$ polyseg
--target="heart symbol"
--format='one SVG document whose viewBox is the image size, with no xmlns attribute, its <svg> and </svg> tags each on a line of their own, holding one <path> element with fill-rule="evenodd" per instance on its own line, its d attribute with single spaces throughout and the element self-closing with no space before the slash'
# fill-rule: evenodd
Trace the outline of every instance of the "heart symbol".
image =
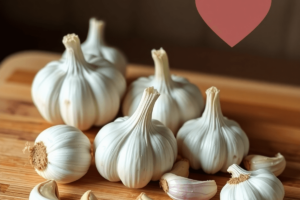
<svg viewBox="0 0 300 200">
<path fill-rule="evenodd" d="M 270 10 L 272 0 L 196 0 L 196 6 L 198 11 L 200 15 L 209 27 L 222 39 L 230 46 L 233 47 L 243 39 L 255 29 L 262 21 Z"/>
</svg>

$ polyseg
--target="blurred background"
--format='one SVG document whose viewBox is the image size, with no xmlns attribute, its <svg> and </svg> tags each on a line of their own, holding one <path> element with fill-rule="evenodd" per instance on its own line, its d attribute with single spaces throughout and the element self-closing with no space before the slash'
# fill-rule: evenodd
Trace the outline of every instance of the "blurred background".
<svg viewBox="0 0 300 200">
<path fill-rule="evenodd" d="M 123 51 L 131 63 L 154 65 L 150 53 L 151 49 L 163 47 L 168 53 L 171 68 L 190 70 L 206 73 L 277 83 L 300 85 L 300 0 L 273 0 L 270 11 L 262 23 L 248 36 L 233 48 L 230 47 L 217 36 L 204 22 L 197 12 L 194 0 L 65 0 L 0 0 L 0 9 L 1 29 L 0 33 L 1 39 L 0 61 L 12 53 L 25 50 L 40 50 L 57 52 L 62 53 L 64 49 L 61 38 L 68 33 L 77 33 L 83 42 L 86 38 L 89 18 L 94 17 L 107 21 L 105 36 L 107 43 L 117 47 Z"/>
</svg>

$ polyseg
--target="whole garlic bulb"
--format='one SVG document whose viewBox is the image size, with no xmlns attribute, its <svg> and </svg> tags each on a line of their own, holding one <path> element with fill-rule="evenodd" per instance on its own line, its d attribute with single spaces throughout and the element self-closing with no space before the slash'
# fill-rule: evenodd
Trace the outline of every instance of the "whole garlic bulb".
<svg viewBox="0 0 300 200">
<path fill-rule="evenodd" d="M 185 123 L 178 132 L 177 138 L 179 154 L 188 159 L 192 168 L 195 169 L 203 169 L 205 173 L 213 174 L 219 171 L 226 172 L 227 168 L 233 164 L 240 164 L 244 156 L 247 155 L 249 148 L 249 142 L 245 133 L 235 121 L 230 120 L 223 116 L 221 109 L 219 95 L 219 90 L 215 87 L 211 87 L 206 92 L 207 96 L 206 107 L 201 118 L 191 120 Z"/>
<path fill-rule="evenodd" d="M 97 200 L 96 196 L 93 194 L 91 190 L 90 190 L 86 192 L 85 192 L 83 196 L 82 196 L 80 200 Z"/>
<path fill-rule="evenodd" d="M 106 179 L 113 182 L 122 181 L 124 185 L 130 188 L 141 188 L 148 184 L 150 180 L 159 180 L 162 175 L 171 169 L 176 158 L 177 154 L 177 147 L 176 140 L 171 130 L 157 120 L 152 119 L 152 111 L 156 100 L 159 96 L 159 93 L 152 87 L 150 87 L 145 89 L 140 103 L 135 113 L 130 117 L 125 117 L 119 118 L 113 122 L 106 125 L 99 131 L 94 141 L 95 153 L 95 160 L 96 166 L 100 174 Z"/>
<path fill-rule="evenodd" d="M 91 64 L 85 61 L 80 46 L 80 41 L 77 35 L 71 34 L 63 37 L 63 42 L 67 50 L 65 59 L 60 61 L 53 61 L 49 63 L 42 69 L 38 72 L 34 79 L 32 86 L 32 97 L 34 102 L 42 116 L 48 121 L 54 124 L 66 124 L 74 126 L 82 130 L 88 129 L 93 125 L 102 125 L 112 120 L 117 115 L 120 104 L 120 99 L 124 93 L 126 88 L 126 81 L 120 72 L 113 68 L 111 63 L 101 58 L 95 58 Z"/>
<path fill-rule="evenodd" d="M 48 180 L 35 186 L 31 192 L 29 196 L 29 200 L 59 200 L 59 193 L 57 183 L 53 180 Z"/>
<path fill-rule="evenodd" d="M 161 48 L 160 50 L 152 50 L 152 55 L 155 65 L 155 75 L 153 76 L 139 78 L 131 84 L 125 97 L 123 104 L 123 114 L 130 116 L 134 113 L 138 106 L 142 96 L 144 88 L 152 86 L 157 89 L 160 94 L 160 96 L 155 105 L 153 111 L 153 118 L 158 120 L 168 127 L 176 134 L 180 126 L 186 121 L 200 116 L 204 106 L 204 101 L 201 93 L 197 86 L 191 83 L 185 78 L 173 75 L 170 74 L 167 53 Z"/>
<path fill-rule="evenodd" d="M 163 175 L 160 180 L 160 185 L 163 189 L 172 199 L 177 200 L 187 199 L 196 200 L 207 200 L 212 198 L 217 192 L 217 186 L 215 180 L 201 181 L 188 179 L 189 171 L 189 161 L 185 159 L 181 159 L 176 162 L 173 167 L 171 171 Z"/>
<path fill-rule="evenodd" d="M 47 129 L 40 133 L 36 139 L 33 147 L 27 146 L 26 148 L 29 152 L 29 160 L 31 164 L 35 169 L 37 173 L 45 179 L 54 180 L 60 183 L 69 183 L 77 180 L 84 176 L 88 170 L 91 162 L 91 145 L 89 139 L 81 131 L 74 127 L 66 125 L 57 125 Z"/>
<path fill-rule="evenodd" d="M 271 171 L 275 176 L 279 176 L 284 170 L 286 166 L 286 162 L 284 157 L 279 153 L 274 156 L 276 157 L 269 157 L 258 155 L 249 155 L 244 158 L 243 162 L 245 166 L 245 167 L 248 171 L 252 171 L 260 169 L 265 169 Z"/>
<path fill-rule="evenodd" d="M 247 200 L 283 200 L 285 192 L 283 185 L 277 177 L 271 172 L 265 169 L 261 169 L 254 171 L 249 172 L 241 168 L 238 165 L 234 164 L 228 168 L 228 172 L 232 173 L 232 177 L 222 189 L 220 195 L 220 200 L 242 200 L 240 199 Z"/>
<path fill-rule="evenodd" d="M 109 61 L 125 76 L 126 72 L 126 68 L 127 62 L 125 57 L 121 51 L 113 47 L 109 46 L 105 43 L 104 36 L 104 32 L 105 22 L 100 20 L 96 20 L 95 18 L 91 18 L 89 22 L 89 28 L 88 35 L 86 41 L 82 43 L 82 49 L 87 60 L 88 61 L 93 55 L 98 57 L 102 57 Z"/>
</svg>

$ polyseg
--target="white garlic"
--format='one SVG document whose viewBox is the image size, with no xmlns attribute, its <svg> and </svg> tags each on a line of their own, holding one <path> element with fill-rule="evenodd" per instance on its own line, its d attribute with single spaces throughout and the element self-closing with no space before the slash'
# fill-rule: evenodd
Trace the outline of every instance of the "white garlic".
<svg viewBox="0 0 300 200">
<path fill-rule="evenodd" d="M 152 55 L 155 65 L 155 75 L 153 76 L 139 78 L 131 84 L 125 97 L 123 104 L 123 114 L 131 116 L 134 113 L 138 106 L 143 93 L 144 88 L 152 86 L 157 89 L 160 94 L 161 94 L 154 107 L 153 112 L 153 118 L 158 120 L 168 127 L 176 134 L 181 125 L 188 120 L 199 117 L 204 107 L 204 101 L 201 93 L 197 86 L 191 83 L 185 78 L 173 75 L 170 74 L 167 53 L 161 48 L 160 50 L 152 50 Z"/>
<path fill-rule="evenodd" d="M 49 63 L 42 69 L 38 72 L 34 79 L 32 87 L 32 97 L 34 102 L 42 116 L 48 121 L 54 124 L 66 124 L 74 126 L 82 130 L 88 129 L 93 125 L 102 125 L 114 119 L 118 112 L 120 104 L 120 99 L 124 93 L 126 88 L 126 82 L 121 73 L 112 67 L 110 62 L 100 58 L 95 58 L 91 64 L 85 61 L 80 46 L 80 41 L 77 35 L 71 34 L 64 37 L 63 42 L 67 50 L 65 59 L 60 61 L 54 61 Z"/>
<path fill-rule="evenodd" d="M 35 186 L 31 192 L 29 196 L 29 200 L 59 200 L 59 193 L 57 183 L 53 180 L 48 180 Z"/>
<path fill-rule="evenodd" d="M 40 133 L 36 139 L 33 147 L 27 146 L 26 148 L 30 152 L 29 159 L 31 164 L 35 169 L 37 173 L 45 179 L 54 180 L 60 183 L 69 183 L 77 180 L 84 176 L 88 170 L 91 162 L 91 145 L 89 139 L 81 131 L 74 127 L 66 125 L 57 125 L 47 129 Z"/>
<path fill-rule="evenodd" d="M 243 162 L 245 166 L 245 168 L 249 171 L 253 171 L 259 169 L 266 169 L 272 172 L 275 176 L 279 176 L 284 170 L 286 166 L 286 162 L 284 157 L 279 153 L 274 156 L 276 157 L 269 157 L 258 155 L 248 155 L 248 156 L 244 158 Z"/>
<path fill-rule="evenodd" d="M 89 22 L 89 28 L 88 35 L 86 41 L 82 43 L 82 49 L 87 60 L 88 62 L 93 56 L 94 55 L 98 57 L 102 57 L 109 61 L 125 76 L 126 72 L 126 68 L 127 62 L 125 57 L 121 51 L 113 47 L 109 46 L 105 43 L 104 36 L 104 32 L 105 22 L 100 20 L 96 20 L 95 18 L 91 18 Z"/>
<path fill-rule="evenodd" d="M 159 96 L 159 93 L 152 87 L 150 87 L 145 89 L 140 103 L 135 113 L 130 117 L 125 117 L 119 118 L 113 122 L 106 125 L 99 131 L 94 141 L 94 146 L 96 150 L 95 157 L 96 166 L 100 174 L 106 179 L 113 182 L 119 181 L 121 180 L 125 186 L 132 188 L 141 188 L 147 185 L 150 180 L 159 180 L 162 175 L 171 169 L 176 158 L 177 154 L 177 147 L 176 140 L 171 130 L 157 120 L 152 119 L 152 111 L 156 100 Z"/>
<path fill-rule="evenodd" d="M 91 190 L 90 190 L 86 192 L 85 192 L 83 196 L 82 196 L 80 200 L 97 200 L 96 196 L 93 194 Z"/>
<path fill-rule="evenodd" d="M 249 172 L 241 168 L 238 165 L 234 164 L 228 168 L 228 172 L 232 173 L 232 177 L 222 189 L 220 195 L 220 200 L 279 200 L 283 200 L 285 192 L 283 185 L 277 177 L 271 172 L 265 169 L 261 169 L 254 171 Z"/>
<path fill-rule="evenodd" d="M 153 200 L 147 196 L 143 191 L 136 199 L 137 200 Z"/>
<path fill-rule="evenodd" d="M 182 126 L 177 135 L 178 149 L 180 154 L 189 160 L 190 164 L 193 169 L 203 169 L 205 173 L 213 174 L 219 171 L 225 172 L 230 165 L 235 164 L 240 164 L 244 156 L 247 155 L 249 148 L 249 141 L 246 134 L 244 132 L 240 127 L 237 122 L 230 120 L 223 116 L 221 109 L 219 95 L 219 89 L 212 87 L 206 91 L 207 96 L 206 107 L 201 118 L 191 120 L 187 122 Z"/>
<path fill-rule="evenodd" d="M 212 198 L 217 192 L 217 186 L 215 180 L 201 181 L 193 180 L 187 178 L 189 173 L 189 163 L 185 158 L 176 162 L 171 171 L 167 173 L 162 176 L 160 181 L 160 185 L 163 189 L 172 199 L 177 200 L 187 199 L 196 200 L 207 200 Z"/>
</svg>

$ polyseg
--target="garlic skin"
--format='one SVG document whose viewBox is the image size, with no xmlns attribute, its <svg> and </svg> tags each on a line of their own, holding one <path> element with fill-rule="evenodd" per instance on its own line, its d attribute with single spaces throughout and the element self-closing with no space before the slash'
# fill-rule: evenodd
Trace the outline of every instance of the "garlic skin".
<svg viewBox="0 0 300 200">
<path fill-rule="evenodd" d="M 209 174 L 213 174 L 219 171 L 225 172 L 230 165 L 235 164 L 240 164 L 244 156 L 248 155 L 249 147 L 249 141 L 246 135 L 237 122 L 230 120 L 223 116 L 221 109 L 219 95 L 219 90 L 215 87 L 211 87 L 206 92 L 207 96 L 206 107 L 203 113 L 202 117 L 188 121 L 182 126 L 177 135 L 177 139 L 179 154 L 188 159 L 192 168 L 195 169 L 203 169 L 203 171 Z"/>
<path fill-rule="evenodd" d="M 30 154 L 29 158 L 32 165 L 35 169 L 37 173 L 45 179 L 54 180 L 60 183 L 69 183 L 75 181 L 79 179 L 86 174 L 89 168 L 92 159 L 91 154 L 91 144 L 88 138 L 81 131 L 74 127 L 66 125 L 56 125 L 45 130 L 39 134 L 35 141 L 35 145 L 32 147 L 27 147 Z"/>
<path fill-rule="evenodd" d="M 57 183 L 53 180 L 48 180 L 35 186 L 31 192 L 29 196 L 29 200 L 59 200 L 59 193 Z"/>
<path fill-rule="evenodd" d="M 86 192 L 85 192 L 83 196 L 82 196 L 80 200 L 97 200 L 96 196 L 93 194 L 91 190 L 90 190 Z"/>
<path fill-rule="evenodd" d="M 104 32 L 105 22 L 101 20 L 98 20 L 92 17 L 89 21 L 89 28 L 88 35 L 86 41 L 83 42 L 81 46 L 85 56 L 88 62 L 90 60 L 91 56 L 95 56 L 99 57 L 104 58 L 109 61 L 125 76 L 126 74 L 126 69 L 127 61 L 124 55 L 121 51 L 116 48 L 107 45 L 104 40 Z"/>
<path fill-rule="evenodd" d="M 200 116 L 204 106 L 204 101 L 201 93 L 197 86 L 191 83 L 185 78 L 173 75 L 170 75 L 168 58 L 166 53 L 162 48 L 159 50 L 152 50 L 151 54 L 155 64 L 155 75 L 153 76 L 139 78 L 130 85 L 127 93 L 123 102 L 123 114 L 126 116 L 131 116 L 137 108 L 142 97 L 144 88 L 152 86 L 157 89 L 160 94 L 161 94 L 154 107 L 153 112 L 153 118 L 158 120 L 171 129 L 174 134 L 176 134 L 180 126 L 186 121 Z"/>
<path fill-rule="evenodd" d="M 176 162 L 173 167 L 171 171 L 167 173 L 162 176 L 160 181 L 160 185 L 163 189 L 169 196 L 171 198 L 175 200 L 189 199 L 194 200 L 207 200 L 212 198 L 217 192 L 217 186 L 214 180 L 202 181 L 193 180 L 187 178 L 189 174 L 189 163 L 187 159 L 183 159 Z"/>
<path fill-rule="evenodd" d="M 260 169 L 265 169 L 271 171 L 275 176 L 279 176 L 284 170 L 286 166 L 286 161 L 284 157 L 279 153 L 274 156 L 276 157 L 269 157 L 258 155 L 249 155 L 244 158 L 243 162 L 245 167 L 248 171 L 252 171 Z"/>
<path fill-rule="evenodd" d="M 269 171 L 264 169 L 260 169 L 255 171 L 250 172 L 243 169 L 234 163 L 233 165 L 228 168 L 228 172 L 232 173 L 232 177 L 222 189 L 220 195 L 220 200 L 242 200 L 240 199 L 247 200 L 283 200 L 285 192 L 283 185 L 277 177 L 273 173 Z"/>
<path fill-rule="evenodd" d="M 113 122 L 106 125 L 99 131 L 94 141 L 95 155 L 95 162 L 99 173 L 106 179 L 113 182 L 122 181 L 125 186 L 131 188 L 141 188 L 147 185 L 152 180 L 159 180 L 162 175 L 171 169 L 176 158 L 177 154 L 177 147 L 176 140 L 171 130 L 163 125 L 160 121 L 152 119 L 152 111 L 156 100 L 159 96 L 159 93 L 152 87 L 150 87 L 145 89 L 139 106 L 134 114 L 130 117 L 126 116 L 117 119 Z"/>
<path fill-rule="evenodd" d="M 82 53 L 78 36 L 74 34 L 69 34 L 63 38 L 63 43 L 66 48 L 66 58 L 63 60 L 50 62 L 42 69 L 38 72 L 34 79 L 32 86 L 32 98 L 41 115 L 49 122 L 55 124 L 67 124 L 83 130 L 87 130 L 93 125 L 99 126 L 105 124 L 114 119 L 118 112 L 120 104 L 120 100 L 126 89 L 126 81 L 120 72 L 112 67 L 112 63 L 100 58 L 94 58 L 92 63 L 86 62 Z"/>
<path fill-rule="evenodd" d="M 136 199 L 137 200 L 153 200 L 147 196 L 143 191 Z"/>
</svg>

